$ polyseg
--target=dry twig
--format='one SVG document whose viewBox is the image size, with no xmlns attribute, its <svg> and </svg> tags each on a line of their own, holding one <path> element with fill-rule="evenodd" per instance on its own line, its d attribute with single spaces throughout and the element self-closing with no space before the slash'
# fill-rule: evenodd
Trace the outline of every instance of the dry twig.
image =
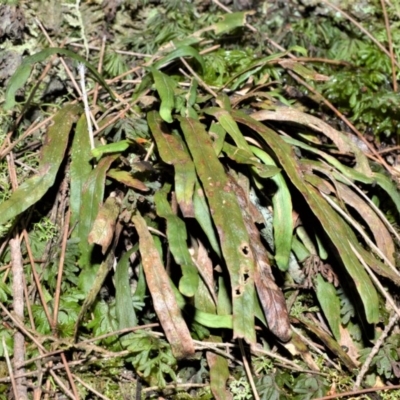
<svg viewBox="0 0 400 400">
<path fill-rule="evenodd" d="M 23 266 L 21 250 L 19 238 L 17 237 L 10 240 L 10 247 L 12 267 L 13 277 L 12 292 L 13 290 L 13 308 L 16 316 L 23 322 L 24 316 L 24 291 Z M 23 374 L 24 372 L 23 364 L 25 359 L 25 340 L 24 335 L 17 330 L 14 335 L 14 370 Z M 27 393 L 27 388 L 24 383 L 23 379 L 19 378 L 15 380 L 16 399 L 20 400 L 24 400 L 28 398 Z"/>
</svg>

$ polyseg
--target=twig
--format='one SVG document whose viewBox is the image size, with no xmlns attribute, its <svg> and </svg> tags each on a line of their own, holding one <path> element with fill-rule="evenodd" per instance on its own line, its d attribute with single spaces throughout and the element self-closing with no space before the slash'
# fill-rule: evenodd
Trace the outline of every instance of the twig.
<svg viewBox="0 0 400 400">
<path fill-rule="evenodd" d="M 80 378 L 77 375 L 73 374 L 72 376 L 83 386 L 98 397 L 104 400 L 110 400 L 110 399 L 94 389 Z"/>
<path fill-rule="evenodd" d="M 5 342 L 5 338 L 3 334 L 2 338 L 2 342 L 4 353 L 4 354 L 6 361 L 7 367 L 9 371 L 9 376 L 10 378 L 15 399 L 18 399 L 18 395 L 17 386 L 15 381 L 12 367 L 8 352 L 7 346 Z"/>
<path fill-rule="evenodd" d="M 320 355 L 332 366 L 336 369 L 336 370 L 341 371 L 341 367 L 337 364 L 332 361 L 326 353 L 322 351 L 316 346 L 305 336 L 297 329 L 293 326 L 292 325 L 292 330 L 309 346 L 316 352 Z"/>
<path fill-rule="evenodd" d="M 251 347 L 251 352 L 256 355 L 264 355 L 276 360 L 278 360 L 284 364 L 289 366 L 294 369 L 300 372 L 300 371 L 304 371 L 304 369 L 294 362 L 287 359 L 277 354 L 270 351 L 264 349 L 260 349 L 254 346 Z"/>
<path fill-rule="evenodd" d="M 60 60 L 64 68 L 74 87 L 80 97 L 82 97 L 83 96 L 79 87 L 71 71 L 67 65 L 63 57 L 59 57 Z M 43 26 L 38 18 L 34 18 L 51 46 L 55 46 L 53 42 L 47 33 L 47 32 Z M 96 129 L 98 129 L 96 122 L 93 116 L 91 116 L 93 124 L 95 125 Z"/>
<path fill-rule="evenodd" d="M 22 310 L 17 307 L 13 307 L 18 317 L 23 321 L 24 317 L 23 308 L 23 296 L 25 295 L 27 309 L 31 326 L 34 327 L 34 320 L 30 302 L 29 301 L 29 296 L 24 274 L 23 271 L 23 264 L 20 246 L 20 238 L 14 238 L 18 243 L 18 250 L 14 254 L 20 264 L 19 269 L 20 273 L 17 272 L 14 276 L 13 285 L 17 284 L 17 289 L 14 290 L 14 295 L 16 298 L 21 297 L 21 304 Z M 20 357 L 17 368 L 24 372 L 24 337 L 21 332 L 16 332 L 15 339 L 15 347 L 21 347 L 21 354 L 18 358 L 18 351 L 14 351 L 18 360 Z M 14 156 L 12 152 L 6 156 L 8 164 L 9 174 L 13 190 L 18 189 L 18 183 L 16 171 L 14 163 Z M 41 365 L 38 363 L 37 368 L 40 374 L 41 372 Z M 27 235 L 25 227 L 21 236 Z M 25 224 L 30 220 L 31 212 L 25 222 Z M 11 254 L 13 254 L 12 246 L 10 241 Z M 29 243 L 27 247 L 30 251 Z M 18 380 L 17 382 L 17 388 L 19 385 Z M 14 263 L 12 260 L 13 267 L 14 269 Z M 18 293 L 22 290 L 22 294 Z M 28 397 L 26 393 L 25 398 Z"/>
<path fill-rule="evenodd" d="M 3 311 L 13 322 L 18 328 L 22 332 L 33 341 L 40 351 L 45 352 L 47 351 L 39 342 L 35 336 L 33 336 L 19 320 L 19 319 L 13 316 L 0 301 L 0 307 Z M 57 383 L 72 400 L 76 400 L 74 395 L 63 383 L 60 378 L 56 375 L 54 371 L 50 369 L 50 373 L 53 378 Z"/>
<path fill-rule="evenodd" d="M 22 333 L 30 339 L 31 339 L 34 344 L 41 350 L 45 352 L 46 352 L 46 350 L 33 334 L 31 334 L 19 319 L 13 316 L 1 302 L 0 303 L 0 307 L 2 310 L 14 324 Z M 24 365 L 27 363 L 25 361 Z"/>
<path fill-rule="evenodd" d="M 249 364 L 246 355 L 243 344 L 243 340 L 242 339 L 238 339 L 239 346 L 242 357 L 244 368 L 246 372 L 247 377 L 251 387 L 253 394 L 255 400 L 260 400 L 260 398 L 258 394 Z"/>
<path fill-rule="evenodd" d="M 380 218 L 385 225 L 388 229 L 394 236 L 397 240 L 400 244 L 400 237 L 399 233 L 395 230 L 384 214 L 373 202 L 358 186 L 354 184 L 355 183 L 335 168 L 335 172 L 343 179 L 362 197 L 363 197 L 370 206 Z M 333 167 L 324 161 L 323 160 L 323 164 L 331 168 Z M 398 274 L 398 270 L 393 266 L 390 267 Z"/>
<path fill-rule="evenodd" d="M 399 320 L 399 316 L 395 312 L 390 319 L 388 324 L 386 325 L 384 330 L 379 338 L 374 345 L 364 363 L 357 376 L 356 381 L 353 387 L 353 390 L 357 390 L 361 387 L 361 383 L 371 364 L 374 356 L 378 353 L 380 349 L 390 332 L 393 327 Z"/>
<path fill-rule="evenodd" d="M 36 124 L 37 125 L 32 124 L 30 128 L 26 130 L 23 134 L 12 143 L 7 145 L 9 146 L 4 148 L 8 141 L 11 137 L 13 132 L 8 132 L 6 139 L 4 143 L 0 149 L 0 160 L 4 158 L 5 156 L 11 152 L 13 148 L 23 141 L 30 135 L 34 133 L 35 131 L 48 123 L 52 121 L 53 117 L 52 115 L 44 120 Z"/>
<path fill-rule="evenodd" d="M 71 400 L 79 400 L 79 396 L 77 399 L 75 396 L 65 385 L 63 382 L 57 375 L 53 370 L 51 370 L 49 371 L 51 375 L 56 382 L 62 389 L 67 396 L 70 397 Z"/>
<path fill-rule="evenodd" d="M 37 272 L 35 265 L 34 259 L 30 245 L 29 237 L 27 232 L 24 228 L 23 234 L 29 258 L 34 279 L 44 311 L 49 324 L 51 327 L 52 320 L 43 291 L 41 285 L 40 278 Z"/>
<path fill-rule="evenodd" d="M 2 308 L 3 312 L 11 319 L 21 332 L 22 332 L 34 342 L 38 348 L 41 353 L 46 353 L 46 350 L 36 338 L 37 337 L 33 336 L 19 320 L 19 319 L 13 317 L 7 309 L 8 308 L 4 307 L 2 303 L 0 303 L 0 308 Z M 53 378 L 57 383 L 72 400 L 76 400 L 75 396 L 68 390 L 60 379 L 53 370 L 49 371 Z M 40 369 L 36 374 L 38 373 L 41 374 L 41 373 Z"/>
<path fill-rule="evenodd" d="M 155 145 L 154 142 L 152 142 L 148 150 L 144 159 L 144 161 L 148 161 L 150 158 L 154 150 Z"/>
<path fill-rule="evenodd" d="M 398 316 L 400 317 L 400 310 L 395 303 L 395 302 L 392 297 L 387 292 L 371 269 L 367 264 L 362 257 L 355 248 L 349 240 L 348 242 L 352 250 L 368 273 L 375 285 L 381 293 L 382 294 Z"/>
<path fill-rule="evenodd" d="M 354 391 L 350 391 L 326 396 L 315 399 L 313 400 L 334 400 L 338 398 L 351 396 L 352 397 L 359 395 L 376 392 L 389 390 L 393 390 L 400 389 L 400 385 L 395 385 L 391 386 L 386 386 L 376 387 Z"/>
<path fill-rule="evenodd" d="M 390 58 L 390 52 L 369 32 L 359 23 L 353 18 L 348 14 L 342 10 L 342 9 L 328 1 L 329 0 L 320 0 L 324 3 L 335 10 L 336 11 L 342 14 L 344 18 L 348 19 L 350 21 L 374 43 L 376 44 L 379 49 L 383 52 Z M 400 68 L 400 64 L 395 61 L 397 67 Z"/>
<path fill-rule="evenodd" d="M 192 75 L 206 91 L 212 95 L 216 98 L 218 96 L 216 92 L 211 89 L 198 75 L 190 66 L 187 62 L 183 57 L 180 57 L 180 61 L 182 62 Z"/>
<path fill-rule="evenodd" d="M 87 123 L 88 132 L 90 141 L 91 148 L 92 150 L 95 148 L 93 130 L 91 122 L 91 116 L 90 107 L 89 107 L 87 94 L 85 82 L 85 68 L 84 64 L 80 63 L 78 65 L 78 70 L 80 77 L 80 81 L 82 94 L 82 98 L 84 105 L 84 109 L 86 117 Z"/>
<path fill-rule="evenodd" d="M 101 74 L 102 70 L 104 56 L 105 50 L 106 37 L 104 34 L 102 38 L 102 43 L 100 51 L 99 60 L 97 71 Z M 96 105 L 97 101 L 99 88 L 100 86 L 98 82 L 96 82 L 93 95 L 93 105 Z"/>
<path fill-rule="evenodd" d="M 338 205 L 327 195 L 321 192 L 320 192 L 322 196 L 350 225 L 354 227 L 363 238 L 370 247 L 381 259 L 385 261 L 392 271 L 395 274 L 400 278 L 400 273 L 381 250 L 376 245 L 369 237 L 359 223 L 357 222 Z"/>
<path fill-rule="evenodd" d="M 74 395 L 74 400 L 79 400 L 79 395 L 75 384 L 74 379 L 72 375 L 66 358 L 65 353 L 61 353 L 61 359 L 65 369 L 70 384 Z"/>
<path fill-rule="evenodd" d="M 364 136 L 344 115 L 328 100 L 310 85 L 302 79 L 295 73 L 287 69 L 288 74 L 294 78 L 295 80 L 317 96 L 322 102 L 342 120 L 357 136 L 360 140 L 364 142 L 370 151 L 371 155 L 366 154 L 367 157 L 372 158 L 386 168 L 387 171 L 391 172 L 391 168 L 371 144 Z"/>
<path fill-rule="evenodd" d="M 113 50 L 115 53 L 120 54 L 138 57 L 146 57 L 150 58 L 154 56 L 152 55 L 128 51 L 117 50 Z M 69 46 L 81 48 L 85 48 L 85 46 L 84 45 L 72 42 L 66 44 Z M 98 47 L 90 45 L 88 47 L 90 50 L 101 51 L 101 47 Z"/>
<path fill-rule="evenodd" d="M 71 214 L 71 210 L 68 210 L 65 221 L 64 226 L 63 238 L 62 240 L 61 251 L 58 270 L 57 279 L 56 289 L 55 293 L 54 308 L 52 328 L 53 334 L 57 333 L 56 332 L 58 321 L 58 315 L 59 307 L 61 292 L 61 287 L 63 274 L 63 270 L 65 258 L 69 227 L 70 218 Z"/>
<path fill-rule="evenodd" d="M 175 384 L 167 385 L 163 388 L 166 389 L 181 389 L 200 388 L 204 388 L 209 386 L 210 385 L 206 384 L 188 383 L 186 384 Z M 149 387 L 142 390 L 142 393 L 146 393 L 154 391 L 159 391 L 161 387 L 157 386 L 152 386 L 154 387 Z"/>
<path fill-rule="evenodd" d="M 96 337 L 79 342 L 74 345 L 75 348 L 86 350 L 93 350 L 93 348 L 88 348 L 89 344 L 112 336 L 121 335 L 127 333 L 133 332 L 139 330 L 150 329 L 148 328 L 158 327 L 159 325 L 157 322 L 152 324 L 148 324 L 146 325 L 127 328 L 112 332 Z M 49 352 L 28 360 L 24 364 L 25 366 L 37 361 L 41 360 L 45 358 L 53 357 L 65 351 L 65 349 L 57 350 Z M 58 338 L 50 337 L 44 337 L 44 339 L 51 340 L 56 343 Z M 125 352 L 119 352 L 118 355 L 123 355 L 121 354 Z"/>
<path fill-rule="evenodd" d="M 13 280 L 12 286 L 13 298 L 13 308 L 16 315 L 22 322 L 24 317 L 24 293 L 23 270 L 23 264 L 19 238 L 17 237 L 10 240 L 10 249 L 12 266 Z M 25 340 L 24 335 L 17 330 L 14 335 L 14 367 L 16 371 L 20 371 L 23 375 L 24 371 L 23 365 L 25 358 Z M 27 399 L 27 388 L 24 384 L 24 379 L 16 379 L 15 381 L 16 399 L 21 400 Z"/>
<path fill-rule="evenodd" d="M 81 97 L 82 95 L 78 85 L 71 71 L 62 57 L 59 57 L 60 61 L 65 69 L 65 70 L 73 85 L 75 89 Z M 38 18 L 36 16 L 35 20 L 45 37 L 52 47 L 56 46 L 47 33 L 47 32 L 43 26 Z"/>
<path fill-rule="evenodd" d="M 116 121 L 123 118 L 124 114 L 128 112 L 131 107 L 130 103 L 129 105 L 128 103 L 127 106 L 114 117 L 105 124 L 100 128 L 96 130 L 93 134 L 93 136 L 94 136 L 98 135 L 101 131 L 105 130 L 108 126 L 113 124 Z"/>
</svg>

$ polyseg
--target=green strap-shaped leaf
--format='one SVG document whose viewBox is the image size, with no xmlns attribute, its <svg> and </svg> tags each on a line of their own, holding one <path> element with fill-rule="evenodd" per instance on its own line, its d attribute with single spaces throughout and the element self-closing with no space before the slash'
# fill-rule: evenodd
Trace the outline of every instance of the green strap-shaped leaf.
<svg viewBox="0 0 400 400">
<path fill-rule="evenodd" d="M 216 314 L 217 297 L 215 288 L 216 288 L 214 277 L 213 263 L 208 257 L 206 249 L 200 242 L 196 252 L 197 258 L 197 266 L 202 279 L 199 280 L 199 284 L 196 292 L 194 298 L 194 306 L 199 310 L 212 314 Z"/>
<path fill-rule="evenodd" d="M 115 275 L 115 287 L 116 291 L 115 295 L 116 307 L 116 314 L 118 322 L 118 328 L 121 329 L 133 327 L 137 326 L 137 317 L 133 306 L 131 290 L 129 280 L 130 255 L 138 250 L 138 244 L 122 256 L 117 265 Z"/>
<path fill-rule="evenodd" d="M 91 267 L 91 254 L 94 245 L 90 245 L 88 242 L 88 238 L 94 222 L 96 218 L 103 200 L 106 174 L 112 163 L 117 158 L 117 154 L 112 156 L 108 156 L 102 159 L 94 170 L 92 170 L 83 186 L 82 193 L 82 201 L 80 211 L 79 225 L 77 230 L 77 234 L 80 240 L 79 245 L 81 256 L 79 260 L 79 264 L 83 269 Z"/>
<path fill-rule="evenodd" d="M 113 267 L 115 258 L 114 254 L 111 250 L 107 255 L 106 259 L 99 265 L 96 265 L 91 268 L 89 267 L 83 270 L 82 271 L 79 277 L 79 287 L 85 292 L 86 296 L 81 308 L 75 325 L 74 336 L 75 340 L 77 340 L 80 326 L 87 312 L 92 306 L 94 304 L 107 276 Z"/>
<path fill-rule="evenodd" d="M 77 222 L 79 225 L 79 216 L 82 199 L 82 190 L 84 183 L 92 170 L 92 167 L 90 161 L 92 157 L 90 147 L 90 140 L 87 128 L 87 121 L 85 115 L 82 115 L 77 124 L 72 144 L 71 153 L 70 176 L 70 197 L 71 219 L 71 226 L 75 226 Z M 78 228 L 76 226 L 73 232 L 73 236 L 77 236 Z"/>
<path fill-rule="evenodd" d="M 197 50 L 192 47 L 188 46 L 179 46 L 179 47 L 165 56 L 160 60 L 153 64 L 152 67 L 158 70 L 167 64 L 176 59 L 183 57 L 192 57 L 198 62 L 202 69 L 203 73 L 205 69 L 205 65 L 204 60 Z"/>
<path fill-rule="evenodd" d="M 116 99 L 112 91 L 105 81 L 103 77 L 98 73 L 97 69 L 93 66 L 84 58 L 70 50 L 62 48 L 48 48 L 28 57 L 26 57 L 10 79 L 8 83 L 6 91 L 4 109 L 8 110 L 14 107 L 15 103 L 15 93 L 25 84 L 29 77 L 32 65 L 35 63 L 44 61 L 47 58 L 54 54 L 58 54 L 65 55 L 85 65 L 94 76 L 97 82 L 99 83 L 109 92 L 113 99 Z"/>
<path fill-rule="evenodd" d="M 194 164 L 182 139 L 178 134 L 173 135 L 176 144 L 176 148 L 180 147 L 183 151 L 179 153 L 179 157 L 174 160 L 175 177 L 174 175 L 176 199 L 184 217 L 194 217 L 193 202 L 193 193 L 195 184 L 197 180 Z"/>
<path fill-rule="evenodd" d="M 92 154 L 95 158 L 99 158 L 103 156 L 104 154 L 121 153 L 126 150 L 129 146 L 130 145 L 130 141 L 126 140 L 122 140 L 122 141 L 111 143 L 105 145 L 99 146 L 91 150 Z"/>
<path fill-rule="evenodd" d="M 194 320 L 199 323 L 209 328 L 218 328 L 233 329 L 233 322 L 232 315 L 219 315 L 207 313 L 199 310 L 195 308 Z"/>
<path fill-rule="evenodd" d="M 229 111 L 219 108 L 209 108 L 205 110 L 206 113 L 214 116 L 226 131 L 231 136 L 235 143 L 238 148 L 247 151 L 251 155 L 250 147 L 240 130 L 236 122 L 232 117 Z"/>
<path fill-rule="evenodd" d="M 315 170 L 327 176 L 335 186 L 335 189 L 324 179 L 313 174 L 307 173 L 306 177 L 307 181 L 324 193 L 329 194 L 335 191 L 338 199 L 354 208 L 370 229 L 377 245 L 391 263 L 394 264 L 394 254 L 395 252 L 393 240 L 386 226 L 366 201 L 346 185 L 336 180 L 335 177 L 342 178 L 337 174 L 333 174 L 330 167 L 323 164 L 319 161 L 302 160 L 300 164 L 304 165 L 306 170 Z"/>
<path fill-rule="evenodd" d="M 222 257 L 221 252 L 217 237 L 216 236 L 209 208 L 202 189 L 198 181 L 196 183 L 193 198 L 194 211 L 195 217 L 197 221 L 206 235 L 209 241 L 212 248 L 219 257 Z"/>
<path fill-rule="evenodd" d="M 174 181 L 175 179 L 175 189 L 177 200 L 183 215 L 186 217 L 194 217 L 192 197 L 195 183 L 197 179 L 193 162 L 188 153 L 186 147 L 181 138 L 177 135 L 171 135 L 167 129 L 166 125 L 157 112 L 154 111 L 149 113 L 147 117 L 149 125 L 157 145 L 158 150 L 162 160 L 166 163 L 174 166 L 175 172 Z"/>
<path fill-rule="evenodd" d="M 24 182 L 12 195 L 8 200 L 0 204 L 0 224 L 3 224 L 20 214 L 39 201 L 54 183 L 61 164 L 64 159 L 65 154 L 68 144 L 72 124 L 76 122 L 78 116 L 82 111 L 80 105 L 65 105 L 53 118 L 53 124 L 49 127 L 43 147 L 42 152 L 42 157 L 39 164 L 38 173 Z"/>
<path fill-rule="evenodd" d="M 310 255 L 310 253 L 304 244 L 294 235 L 292 239 L 292 250 L 296 256 L 296 257 L 301 263 L 305 261 Z"/>
<path fill-rule="evenodd" d="M 375 180 L 371 177 L 367 177 L 364 173 L 358 171 L 353 168 L 348 167 L 342 164 L 335 158 L 324 152 L 320 150 L 315 147 L 308 145 L 298 140 L 294 139 L 290 137 L 285 137 L 281 139 L 287 143 L 300 148 L 308 151 L 312 153 L 317 154 L 331 165 L 335 167 L 339 171 L 349 179 L 353 179 L 360 182 L 368 184 L 372 184 Z M 334 178 L 340 181 L 340 177 L 336 177 Z"/>
<path fill-rule="evenodd" d="M 167 236 L 170 250 L 177 264 L 181 266 L 182 273 L 182 277 L 179 282 L 179 289 L 182 294 L 191 298 L 195 294 L 199 283 L 199 277 L 197 269 L 193 262 L 187 246 L 187 235 L 185 223 L 176 215 L 172 211 L 171 207 L 167 200 L 167 196 L 170 191 L 171 187 L 168 183 L 164 187 L 155 194 L 155 202 L 157 213 L 160 217 L 165 218 L 167 222 Z"/>
<path fill-rule="evenodd" d="M 315 283 L 316 295 L 326 318 L 333 334 L 336 340 L 339 342 L 341 337 L 340 330 L 340 300 L 335 288 L 333 284 L 325 280 L 320 274 L 316 274 Z"/>
<path fill-rule="evenodd" d="M 262 178 L 269 178 L 274 176 L 280 172 L 279 168 L 273 165 L 267 165 L 260 163 L 256 157 L 249 151 L 238 148 L 225 142 L 223 146 L 223 150 L 226 155 L 232 160 L 240 164 L 244 164 L 251 165 L 254 172 Z"/>
<path fill-rule="evenodd" d="M 255 76 L 258 71 L 265 67 L 269 63 L 278 59 L 283 58 L 287 55 L 288 52 L 282 52 L 280 53 L 273 53 L 273 54 L 263 58 L 257 58 L 259 57 L 254 58 L 254 61 L 247 65 L 241 70 L 231 76 L 229 80 L 225 83 L 224 87 L 228 87 L 228 84 L 231 90 L 236 90 L 240 84 L 247 80 L 251 76 Z M 286 105 L 287 101 L 281 96 L 280 96 L 285 103 Z M 234 84 L 230 85 L 231 82 L 234 82 Z"/>
<path fill-rule="evenodd" d="M 219 291 L 218 289 L 217 309 L 217 313 L 220 315 L 230 315 L 232 312 L 232 303 L 226 285 L 225 281 L 223 277 L 219 277 L 218 281 L 218 285 Z"/>
<path fill-rule="evenodd" d="M 174 284 L 170 278 L 169 284 L 174 294 L 177 303 L 180 309 L 184 311 L 188 315 L 196 322 L 208 328 L 220 328 L 231 329 L 233 328 L 232 315 L 217 315 L 202 311 L 192 307 L 188 304 L 183 296 L 179 291 Z"/>
<path fill-rule="evenodd" d="M 385 277 L 389 279 L 399 287 L 400 287 L 400 274 L 397 269 L 393 270 L 385 263 L 376 258 L 370 251 L 365 249 L 363 246 L 356 242 L 352 242 L 356 250 L 370 267 L 374 272 L 381 276 Z"/>
<path fill-rule="evenodd" d="M 174 91 L 176 86 L 176 82 L 171 78 L 167 75 L 153 68 L 152 67 L 151 71 L 153 75 L 155 86 L 161 100 L 160 113 L 161 118 L 168 123 L 172 123 L 173 119 L 171 114 L 173 109 L 175 105 L 174 96 Z"/>
<path fill-rule="evenodd" d="M 235 194 L 221 164 L 218 159 L 212 146 L 212 142 L 203 125 L 197 121 L 189 118 L 181 118 L 181 125 L 185 138 L 194 161 L 196 170 L 204 189 L 209 205 L 214 223 L 217 229 L 223 255 L 230 275 L 233 301 L 233 323 L 234 337 L 244 338 L 251 343 L 255 341 L 254 318 L 253 314 L 255 293 L 254 282 L 255 261 L 251 252 L 249 242 L 249 236 L 246 230 Z"/>
<path fill-rule="evenodd" d="M 364 305 L 367 321 L 370 323 L 376 323 L 379 319 L 379 301 L 377 293 L 371 280 L 353 252 L 347 240 L 343 240 L 344 222 L 340 216 L 329 206 L 326 201 L 315 188 L 305 182 L 301 169 L 297 162 L 292 148 L 275 132 L 242 112 L 232 111 L 232 115 L 236 121 L 245 124 L 259 134 L 272 149 L 279 161 L 280 165 L 285 171 L 293 185 L 301 192 L 309 206 L 320 222 L 329 237 L 338 251 L 341 258 L 348 272 L 355 283 L 356 287 Z"/>
<path fill-rule="evenodd" d="M 225 141 L 226 133 L 225 129 L 218 123 L 213 122 L 210 127 L 209 130 L 211 136 L 215 137 L 214 142 L 213 140 L 213 145 L 216 155 L 219 156 L 222 149 Z"/>
<path fill-rule="evenodd" d="M 223 150 L 229 158 L 239 163 L 253 165 L 253 169 L 261 178 L 268 178 L 279 172 L 279 169 L 272 164 L 268 165 L 261 164 L 257 158 L 252 153 L 249 145 L 245 139 L 236 122 L 227 110 L 219 108 L 209 108 L 205 110 L 205 112 L 217 118 L 219 123 L 224 130 L 229 133 L 236 145 L 236 147 L 231 145 L 228 143 L 223 143 Z"/>
<path fill-rule="evenodd" d="M 135 298 L 136 298 L 138 302 L 144 302 L 144 300 L 146 296 L 147 286 L 142 264 L 140 262 L 138 268 L 139 269 L 137 286 L 136 287 L 135 294 Z"/>
<path fill-rule="evenodd" d="M 364 248 L 359 242 L 354 232 L 346 222 L 345 224 L 346 232 L 345 236 L 355 249 L 361 256 L 367 264 L 373 271 L 379 275 L 387 278 L 394 282 L 398 286 L 400 286 L 400 274 L 397 269 L 392 269 L 390 266 L 376 258 L 374 254 Z"/>
<path fill-rule="evenodd" d="M 394 203 L 399 213 L 400 213 L 400 194 L 395 185 L 390 178 L 381 173 L 373 173 L 370 177 L 352 168 L 346 166 L 342 164 L 335 158 L 318 149 L 295 139 L 288 137 L 284 137 L 283 140 L 288 143 L 318 155 L 324 159 L 349 179 L 368 184 L 377 183 L 390 197 Z M 348 182 L 344 181 L 339 175 L 332 171 L 336 180 L 348 184 Z"/>
<path fill-rule="evenodd" d="M 214 251 L 220 256 L 220 250 L 219 246 L 212 223 L 208 207 L 205 200 L 203 191 L 198 184 L 195 170 L 193 162 L 182 140 L 176 135 L 171 135 L 166 125 L 159 115 L 156 111 L 151 111 L 147 117 L 149 125 L 157 145 L 158 150 L 162 160 L 167 164 L 174 165 L 175 171 L 175 188 L 177 200 L 183 215 L 186 217 L 194 216 L 199 223 L 206 235 Z"/>
<path fill-rule="evenodd" d="M 275 259 L 278 266 L 282 271 L 288 270 L 290 253 L 292 245 L 293 227 L 293 220 L 292 215 L 293 207 L 290 193 L 283 175 L 280 173 L 275 175 L 271 178 L 276 185 L 276 191 L 272 197 L 273 211 L 273 227 L 274 233 Z M 256 147 L 251 146 L 251 149 L 254 154 L 267 165 L 276 166 L 275 161 L 267 153 Z"/>
</svg>

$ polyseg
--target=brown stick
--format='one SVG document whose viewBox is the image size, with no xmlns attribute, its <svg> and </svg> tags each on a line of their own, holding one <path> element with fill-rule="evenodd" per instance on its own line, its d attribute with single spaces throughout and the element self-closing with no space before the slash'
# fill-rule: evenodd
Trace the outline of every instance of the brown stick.
<svg viewBox="0 0 400 400">
<path fill-rule="evenodd" d="M 23 269 L 22 255 L 21 253 L 20 242 L 18 238 L 14 238 L 10 240 L 10 246 L 12 267 L 13 279 L 12 289 L 13 293 L 13 308 L 16 315 L 23 322 L 24 314 L 24 292 Z M 17 330 L 14 335 L 14 357 L 13 362 L 15 371 L 24 374 L 24 369 L 23 364 L 25 360 L 25 344 L 24 335 Z M 24 383 L 24 378 L 16 378 L 16 395 L 18 400 L 28 400 L 27 388 Z"/>
</svg>

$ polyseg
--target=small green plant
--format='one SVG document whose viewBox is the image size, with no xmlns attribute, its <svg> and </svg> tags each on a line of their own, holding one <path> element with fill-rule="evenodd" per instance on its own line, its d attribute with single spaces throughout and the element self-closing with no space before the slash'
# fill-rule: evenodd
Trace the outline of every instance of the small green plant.
<svg viewBox="0 0 400 400">
<path fill-rule="evenodd" d="M 253 398 L 253 397 L 250 386 L 247 379 L 244 377 L 242 377 L 236 380 L 232 380 L 229 384 L 229 387 L 232 394 L 234 400 L 245 400 Z"/>
</svg>

